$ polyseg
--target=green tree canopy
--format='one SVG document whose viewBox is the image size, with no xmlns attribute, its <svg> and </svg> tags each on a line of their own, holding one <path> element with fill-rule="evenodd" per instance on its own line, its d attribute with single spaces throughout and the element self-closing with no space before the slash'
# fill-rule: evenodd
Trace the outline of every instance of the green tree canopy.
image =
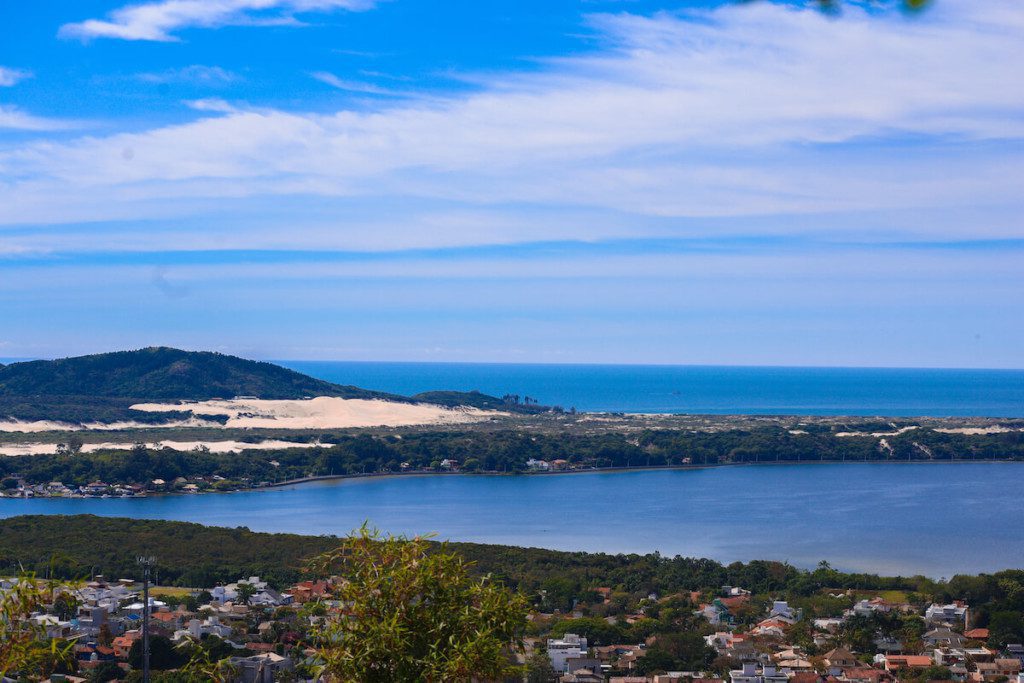
<svg viewBox="0 0 1024 683">
<path fill-rule="evenodd" d="M 335 682 L 357 680 L 367 683 L 395 681 L 421 681 L 428 683 L 493 679 L 523 675 L 509 655 L 521 649 L 527 614 L 526 600 L 488 577 L 472 578 L 466 561 L 443 545 L 433 549 L 426 539 L 384 536 L 363 526 L 336 549 L 317 557 L 310 566 L 321 575 L 337 575 L 343 578 L 331 597 L 343 606 L 342 610 L 331 612 L 316 632 L 315 647 L 323 663 L 324 677 Z"/>
</svg>

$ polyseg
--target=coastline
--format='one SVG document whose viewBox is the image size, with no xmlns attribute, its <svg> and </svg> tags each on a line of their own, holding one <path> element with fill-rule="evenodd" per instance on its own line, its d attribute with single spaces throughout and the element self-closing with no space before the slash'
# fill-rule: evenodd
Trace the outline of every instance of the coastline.
<svg viewBox="0 0 1024 683">
<path fill-rule="evenodd" d="M 505 476 L 547 476 L 656 471 L 684 471 L 739 467 L 802 465 L 884 464 L 890 465 L 925 464 L 930 465 L 945 464 L 1024 463 L 1024 460 L 1002 459 L 962 459 L 932 460 L 921 459 L 917 460 L 886 461 L 860 460 L 820 460 L 723 463 L 680 465 L 612 467 L 597 467 L 582 469 L 570 469 L 554 471 L 537 471 L 515 472 L 491 471 L 466 472 L 458 471 L 443 472 L 429 471 L 363 473 L 339 475 L 319 475 L 278 482 L 263 486 L 237 490 L 240 491 L 256 491 L 264 489 L 289 487 L 310 483 L 355 479 L 369 479 L 387 477 L 472 476 L 486 477 Z M 196 495 L 170 493 L 168 495 Z"/>
<path fill-rule="evenodd" d="M 441 471 L 427 470 L 318 475 L 225 490 L 165 491 L 147 491 L 140 495 L 54 495 L 10 496 L 0 494 L 0 500 L 99 500 L 106 499 L 113 500 L 140 499 L 150 497 L 185 497 L 201 495 L 242 493 L 301 486 L 312 483 L 349 480 L 364 480 L 385 478 L 462 476 L 467 477 L 525 477 L 597 474 L 609 474 L 654 471 L 693 471 L 710 469 L 746 467 L 873 464 L 884 465 L 912 465 L 1024 463 L 1021 459 L 973 459 L 957 458 L 953 459 L 868 460 L 793 460 L 670 465 L 617 466 L 543 471 Z"/>
</svg>

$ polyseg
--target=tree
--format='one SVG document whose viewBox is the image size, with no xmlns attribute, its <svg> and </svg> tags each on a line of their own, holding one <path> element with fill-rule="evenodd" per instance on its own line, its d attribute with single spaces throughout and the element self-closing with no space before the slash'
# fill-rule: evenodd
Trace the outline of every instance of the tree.
<svg viewBox="0 0 1024 683">
<path fill-rule="evenodd" d="M 92 670 L 88 678 L 89 683 L 105 683 L 116 680 L 121 680 L 125 678 L 126 674 L 116 662 L 108 661 L 100 664 Z"/>
<path fill-rule="evenodd" d="M 167 637 L 154 635 L 150 637 L 150 662 L 152 670 L 166 670 L 178 668 L 184 663 L 185 657 L 175 647 Z M 140 639 L 132 643 L 128 658 L 129 664 L 134 668 L 142 668 L 142 643 Z"/>
<path fill-rule="evenodd" d="M 556 674 L 549 658 L 545 652 L 539 651 L 535 651 L 528 660 L 526 666 L 526 679 L 527 683 L 549 683 L 556 679 Z"/>
<path fill-rule="evenodd" d="M 256 592 L 255 588 L 252 584 L 241 582 L 237 584 L 237 601 L 242 604 L 248 605 L 252 597 Z"/>
<path fill-rule="evenodd" d="M 320 575 L 338 575 L 342 578 L 331 597 L 345 606 L 341 613 L 332 613 L 314 630 L 315 648 L 322 662 L 325 679 L 335 681 L 389 682 L 398 680 L 428 683 L 522 676 L 522 668 L 515 665 L 509 655 L 522 649 L 522 635 L 526 626 L 527 602 L 522 596 L 511 592 L 488 576 L 477 580 L 469 575 L 469 565 L 445 545 L 430 549 L 427 539 L 384 536 L 364 525 L 337 548 L 314 559 L 309 566 Z"/>
<path fill-rule="evenodd" d="M 57 596 L 53 603 L 53 613 L 62 620 L 70 620 L 77 612 L 79 604 L 79 600 L 72 594 L 68 592 L 60 592 Z"/>
<path fill-rule="evenodd" d="M 47 638 L 44 630 L 29 620 L 44 602 L 44 595 L 34 573 L 22 573 L 12 587 L 0 594 L 0 679 L 11 674 L 32 672 L 47 677 L 60 668 L 74 665 L 72 644 Z"/>
</svg>

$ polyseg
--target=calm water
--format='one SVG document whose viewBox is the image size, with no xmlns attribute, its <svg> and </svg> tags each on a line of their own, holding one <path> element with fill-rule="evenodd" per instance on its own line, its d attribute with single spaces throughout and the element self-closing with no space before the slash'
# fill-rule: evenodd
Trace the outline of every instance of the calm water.
<svg viewBox="0 0 1024 683">
<path fill-rule="evenodd" d="M 546 404 L 591 411 L 731 414 L 760 414 L 1024 417 L 1024 370 L 968 370 L 680 366 L 413 363 L 280 361 L 283 365 L 330 381 L 406 395 L 435 389 L 476 390 L 499 396 L 509 393 L 531 396 Z"/>
<path fill-rule="evenodd" d="M 288 488 L 220 495 L 154 497 L 136 500 L 0 500 L 0 517 L 22 514 L 90 514 L 193 521 L 213 525 L 305 534 L 343 534 L 367 519 L 386 531 L 408 534 L 434 532 L 447 539 L 573 550 L 675 554 L 710 557 L 719 560 L 780 559 L 808 568 L 824 558 L 838 568 L 890 574 L 921 573 L 935 577 L 1024 566 L 1024 507 L 1020 504 L 1024 481 L 1024 463 L 840 464 L 768 465 L 681 471 L 645 471 L 534 476 L 458 476 L 398 477 L 313 483 Z"/>
</svg>

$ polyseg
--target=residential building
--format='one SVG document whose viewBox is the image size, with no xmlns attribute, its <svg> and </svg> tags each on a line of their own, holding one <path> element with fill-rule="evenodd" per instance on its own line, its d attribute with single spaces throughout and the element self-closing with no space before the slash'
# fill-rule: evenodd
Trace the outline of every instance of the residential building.
<svg viewBox="0 0 1024 683">
<path fill-rule="evenodd" d="M 569 673 L 568 659 L 586 657 L 588 653 L 587 639 L 576 634 L 567 633 L 560 639 L 547 639 L 547 652 L 553 668 L 558 673 Z"/>
</svg>

